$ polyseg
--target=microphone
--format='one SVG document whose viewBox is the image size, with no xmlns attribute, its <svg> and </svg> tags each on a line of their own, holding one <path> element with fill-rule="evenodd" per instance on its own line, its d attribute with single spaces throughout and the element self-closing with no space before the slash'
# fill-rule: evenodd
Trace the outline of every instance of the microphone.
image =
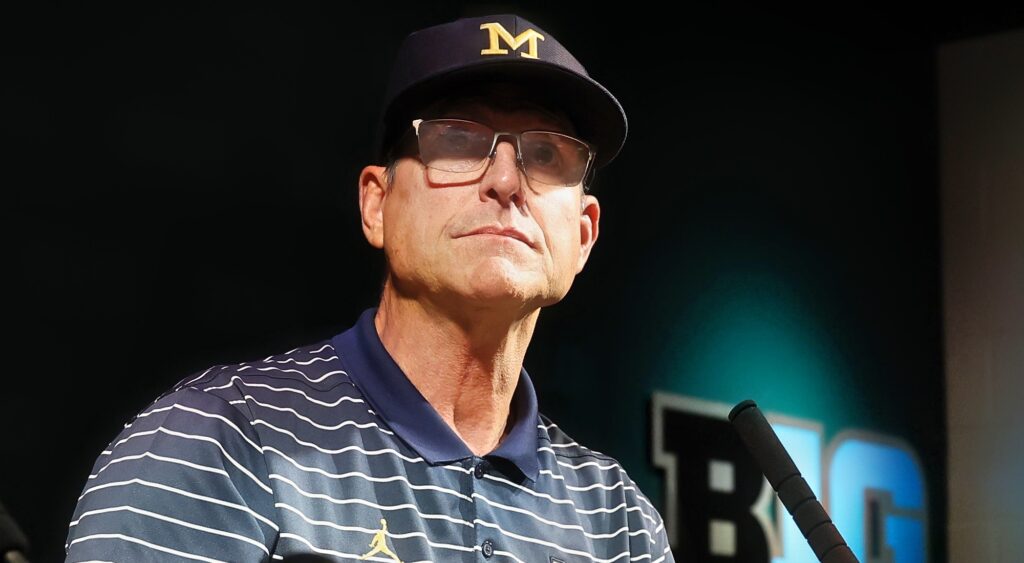
<svg viewBox="0 0 1024 563">
<path fill-rule="evenodd" d="M 28 559 L 24 555 L 28 550 L 28 542 L 27 538 L 17 524 L 0 502 L 0 555 L 3 563 L 28 563 Z"/>
<path fill-rule="evenodd" d="M 804 479 L 776 434 L 753 400 L 745 400 L 734 407 L 728 417 L 742 440 L 808 542 L 818 560 L 823 563 L 858 563 L 857 559 Z"/>
</svg>

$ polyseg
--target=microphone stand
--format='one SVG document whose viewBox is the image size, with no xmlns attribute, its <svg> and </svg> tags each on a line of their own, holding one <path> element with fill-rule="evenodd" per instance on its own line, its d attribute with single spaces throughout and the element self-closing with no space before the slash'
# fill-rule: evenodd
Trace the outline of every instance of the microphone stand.
<svg viewBox="0 0 1024 563">
<path fill-rule="evenodd" d="M 857 559 L 804 479 L 776 434 L 753 400 L 745 400 L 734 407 L 728 417 L 744 443 L 808 542 L 818 560 L 823 563 L 858 563 Z"/>
</svg>

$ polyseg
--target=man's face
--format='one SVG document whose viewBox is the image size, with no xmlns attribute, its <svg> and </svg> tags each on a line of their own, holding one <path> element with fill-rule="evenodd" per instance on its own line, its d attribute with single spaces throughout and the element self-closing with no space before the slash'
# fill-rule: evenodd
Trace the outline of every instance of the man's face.
<svg viewBox="0 0 1024 563">
<path fill-rule="evenodd" d="M 567 293 L 576 274 L 583 268 L 598 234 L 599 206 L 595 197 L 583 194 L 581 186 L 544 187 L 528 179 L 518 166 L 512 138 L 501 137 L 486 171 L 473 184 L 441 185 L 429 183 L 424 164 L 415 156 L 400 159 L 391 187 L 370 189 L 374 178 L 383 183 L 383 169 L 367 166 L 360 181 L 364 231 L 371 243 L 385 250 L 396 291 L 409 298 L 430 301 L 442 307 L 509 308 L 527 311 L 558 302 Z M 422 113 L 423 118 L 449 117 L 477 121 L 499 131 L 549 130 L 574 135 L 570 122 L 557 114 L 528 106 L 505 110 L 483 98 L 473 98 L 454 103 L 436 104 Z"/>
</svg>

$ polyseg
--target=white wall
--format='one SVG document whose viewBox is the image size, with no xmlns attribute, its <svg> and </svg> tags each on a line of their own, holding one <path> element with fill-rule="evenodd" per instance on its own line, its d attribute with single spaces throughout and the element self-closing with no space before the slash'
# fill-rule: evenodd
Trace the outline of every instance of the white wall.
<svg viewBox="0 0 1024 563">
<path fill-rule="evenodd" d="M 949 561 L 954 562 L 1024 562 L 1024 294 L 1024 30 L 942 45 L 938 52 L 940 111 L 943 267 L 947 401 L 949 441 Z"/>
</svg>

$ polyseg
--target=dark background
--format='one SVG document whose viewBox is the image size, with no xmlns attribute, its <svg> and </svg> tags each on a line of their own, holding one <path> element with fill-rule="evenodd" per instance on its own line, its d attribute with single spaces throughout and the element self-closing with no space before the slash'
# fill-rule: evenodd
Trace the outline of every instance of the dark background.
<svg viewBox="0 0 1024 563">
<path fill-rule="evenodd" d="M 281 3 L 240 8 L 33 3 L 3 17 L 5 177 L 3 212 L 9 334 L 0 406 L 0 498 L 32 537 L 37 561 L 60 560 L 68 521 L 95 458 L 128 419 L 184 375 L 213 364 L 249 360 L 324 338 L 346 329 L 378 296 L 382 259 L 367 245 L 358 225 L 356 180 L 369 158 L 374 122 L 390 64 L 401 38 L 415 29 L 469 15 L 515 11 L 554 35 L 621 101 L 630 119 L 629 139 L 618 159 L 598 176 L 596 191 L 603 208 L 600 238 L 589 264 L 563 303 L 544 311 L 526 361 L 545 412 L 582 443 L 617 457 L 658 505 L 662 480 L 649 461 L 646 402 L 652 389 L 685 391 L 717 374 L 671 366 L 707 366 L 686 353 L 701 344 L 706 296 L 728 295 L 735 279 L 775 300 L 779 280 L 831 346 L 842 373 L 815 373 L 827 401 L 778 393 L 769 376 L 724 388 L 715 399 L 768 396 L 762 407 L 822 420 L 839 400 L 847 410 L 827 433 L 852 425 L 902 437 L 914 445 L 928 470 L 932 561 L 945 561 L 945 445 L 942 376 L 935 45 L 1019 26 L 1020 15 L 975 4 L 927 11 L 860 8 L 846 14 L 732 3 L 713 6 L 644 7 L 630 4 L 605 12 L 588 3 L 361 5 Z"/>
</svg>

